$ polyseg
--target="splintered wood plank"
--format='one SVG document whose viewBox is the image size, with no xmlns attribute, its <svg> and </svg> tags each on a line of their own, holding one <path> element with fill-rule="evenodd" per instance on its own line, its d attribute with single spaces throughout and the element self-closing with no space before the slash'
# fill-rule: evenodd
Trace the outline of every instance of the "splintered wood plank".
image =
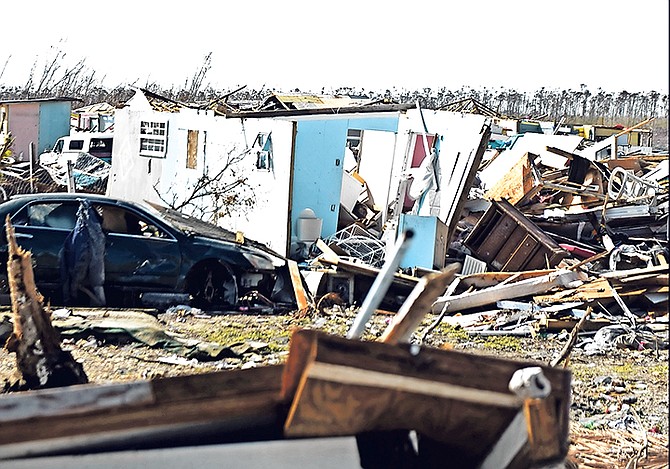
<svg viewBox="0 0 670 469">
<path fill-rule="evenodd" d="M 12 307 L 13 331 L 7 340 L 5 346 L 7 350 L 16 354 L 16 367 L 25 383 L 21 386 L 25 389 L 37 389 L 88 383 L 88 378 L 81 364 L 75 360 L 69 351 L 61 350 L 60 338 L 51 321 L 51 313 L 44 305 L 44 301 L 36 286 L 32 264 L 32 254 L 18 245 L 13 227 L 8 214 L 5 221 L 7 242 L 7 273 Z"/>
<path fill-rule="evenodd" d="M 307 295 L 302 283 L 302 278 L 300 273 L 299 268 L 296 262 L 292 260 L 287 260 L 288 267 L 292 283 L 297 305 L 298 311 L 306 311 L 310 304 L 308 300 Z"/>
<path fill-rule="evenodd" d="M 394 344 L 401 342 L 407 342 L 427 313 L 431 312 L 431 307 L 436 298 L 445 293 L 446 288 L 451 282 L 460 268 L 460 264 L 453 264 L 440 273 L 424 276 L 413 290 L 380 338 L 382 342 Z"/>
<path fill-rule="evenodd" d="M 549 303 L 564 302 L 589 301 L 601 299 L 609 299 L 613 298 L 612 288 L 607 279 L 599 278 L 598 279 L 585 283 L 574 289 L 563 290 L 550 295 L 542 295 L 534 296 L 533 299 L 536 303 Z"/>
<path fill-rule="evenodd" d="M 13 422 L 35 418 L 41 418 L 55 416 L 78 415 L 95 410 L 101 410 L 123 406 L 144 405 L 153 403 L 155 399 L 150 385 L 147 381 L 136 383 L 121 383 L 102 386 L 96 385 L 83 385 L 71 387 L 66 390 L 60 388 L 43 390 L 38 393 L 29 394 L 23 393 L 10 393 L 0 399 L 0 422 Z"/>
<path fill-rule="evenodd" d="M 491 287 L 513 278 L 514 281 L 519 281 L 546 275 L 557 271 L 554 269 L 546 269 L 542 270 L 538 270 L 518 272 L 486 272 L 468 275 L 461 278 L 461 285 L 465 287 L 484 288 Z"/>
<path fill-rule="evenodd" d="M 506 284 L 501 284 L 472 292 L 451 296 L 444 296 L 437 299 L 433 305 L 433 313 L 438 314 L 446 307 L 446 312 L 452 313 L 464 311 L 474 308 L 491 304 L 500 300 L 517 298 L 545 293 L 556 287 L 564 287 L 578 280 L 577 273 L 565 270 L 559 270 L 541 277 L 537 277 Z"/>
<path fill-rule="evenodd" d="M 526 153 L 515 164 L 504 177 L 501 178 L 486 194 L 487 199 L 498 200 L 504 199 L 508 200 L 511 204 L 515 205 L 528 195 L 531 196 L 540 189 L 535 187 L 532 171 L 531 154 Z"/>
<path fill-rule="evenodd" d="M 561 446 L 566 444 L 556 433 L 556 410 L 554 398 L 547 398 L 545 399 L 527 399 L 524 404 L 523 411 L 526 419 L 528 438 L 531 449 L 531 455 L 532 459 L 538 461 L 550 459 L 556 455 L 561 453 Z"/>
<path fill-rule="evenodd" d="M 548 331 L 552 331 L 573 330 L 579 320 L 571 320 L 551 319 L 547 318 L 546 320 L 540 320 L 540 327 Z M 606 319 L 597 319 L 593 320 L 588 320 L 583 323 L 581 330 L 586 331 L 596 331 L 605 326 L 611 325 L 613 323 Z"/>
</svg>

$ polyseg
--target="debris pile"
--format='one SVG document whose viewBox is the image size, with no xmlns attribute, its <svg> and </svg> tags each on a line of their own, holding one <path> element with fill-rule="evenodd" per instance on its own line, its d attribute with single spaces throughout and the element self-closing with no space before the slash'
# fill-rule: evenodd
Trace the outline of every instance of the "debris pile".
<svg viewBox="0 0 670 469">
<path fill-rule="evenodd" d="M 103 194 L 105 193 L 111 165 L 101 159 L 84 152 L 78 154 L 69 165 L 65 160 L 42 165 L 28 162 L 14 162 L 11 158 L 4 160 L 0 168 L 0 200 L 7 200 L 14 195 L 30 193 L 71 192 L 77 192 Z"/>
<path fill-rule="evenodd" d="M 472 335 L 531 335 L 571 330 L 581 320 L 581 333 L 575 345 L 590 353 L 601 353 L 608 347 L 667 349 L 668 271 L 668 156 L 620 144 L 622 138 L 641 128 L 639 124 L 595 143 L 576 135 L 518 134 L 511 138 L 493 134 L 469 191 L 463 190 L 458 224 L 452 232 L 440 266 L 460 263 L 462 267 L 446 293 L 437 298 L 431 309 L 446 323 L 462 328 Z M 346 276 L 353 263 L 358 274 L 366 268 L 375 273 L 384 258 L 370 255 L 398 226 L 390 216 L 379 235 L 364 229 L 365 219 L 361 217 L 329 238 L 319 242 L 305 274 L 309 277 L 329 266 L 328 281 L 321 280 L 315 294 L 345 292 L 343 300 L 360 301 L 350 290 L 357 290 L 358 277 Z M 400 270 L 396 276 L 412 283 L 435 268 L 415 267 Z M 393 297 L 408 293 L 391 288 L 385 307 L 393 308 Z M 415 247 L 433 255 L 440 246 L 428 244 Z M 362 196 L 366 183 L 357 175 Z"/>
<path fill-rule="evenodd" d="M 43 167 L 52 178 L 55 184 L 62 188 L 70 188 L 73 192 L 96 193 L 104 195 L 111 168 L 111 164 L 97 157 L 85 152 L 78 152 L 74 158 L 70 159 L 65 158 L 56 160 L 48 164 L 44 163 Z"/>
</svg>

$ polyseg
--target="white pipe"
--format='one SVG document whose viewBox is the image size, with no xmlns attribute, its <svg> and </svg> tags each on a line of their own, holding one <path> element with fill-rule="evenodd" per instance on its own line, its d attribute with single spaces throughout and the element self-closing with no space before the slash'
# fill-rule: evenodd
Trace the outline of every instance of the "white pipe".
<svg viewBox="0 0 670 469">
<path fill-rule="evenodd" d="M 377 308 L 381 302 L 389 287 L 414 234 L 412 230 L 407 230 L 401 234 L 396 243 L 391 254 L 386 261 L 370 289 L 347 335 L 348 339 L 360 338 L 365 330 L 365 326 L 372 314 Z"/>
</svg>

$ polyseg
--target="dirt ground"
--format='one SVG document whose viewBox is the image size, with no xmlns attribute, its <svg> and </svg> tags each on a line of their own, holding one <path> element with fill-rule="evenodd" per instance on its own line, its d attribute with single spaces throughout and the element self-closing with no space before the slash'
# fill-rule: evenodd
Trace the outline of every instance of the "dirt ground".
<svg viewBox="0 0 670 469">
<path fill-rule="evenodd" d="M 63 345 L 82 364 L 90 381 L 97 383 L 127 381 L 200 373 L 219 370 L 255 367 L 284 362 L 287 357 L 291 331 L 297 327 L 309 327 L 344 336 L 353 322 L 356 310 L 336 307 L 302 318 L 292 314 L 210 314 L 187 308 L 160 314 L 153 312 L 166 332 L 176 337 L 218 343 L 230 349 L 235 356 L 213 361 L 199 361 L 177 356 L 164 349 L 150 347 L 129 339 L 87 336 L 63 338 Z M 570 354 L 568 366 L 572 370 L 573 402 L 571 408 L 571 423 L 585 429 L 623 429 L 633 427 L 661 437 L 668 437 L 668 351 L 614 349 L 605 355 L 587 355 L 578 347 Z M 470 336 L 462 330 L 442 324 L 426 336 L 424 345 L 439 348 L 451 348 L 465 352 L 548 363 L 559 354 L 566 341 L 565 335 L 539 333 L 535 338 L 500 336 L 484 338 Z M 369 323 L 363 340 L 374 340 L 381 335 L 392 316 L 387 314 L 376 314 Z M 0 382 L 12 381 L 15 369 L 14 356 L 3 349 L 0 353 Z M 415 339 L 421 338 L 424 332 L 434 321 L 434 316 L 428 315 L 415 334 Z"/>
</svg>

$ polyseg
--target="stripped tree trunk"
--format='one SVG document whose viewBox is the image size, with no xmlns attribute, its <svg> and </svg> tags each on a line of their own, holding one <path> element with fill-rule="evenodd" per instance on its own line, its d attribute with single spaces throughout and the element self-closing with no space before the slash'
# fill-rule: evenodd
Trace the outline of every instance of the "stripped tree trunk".
<svg viewBox="0 0 670 469">
<path fill-rule="evenodd" d="M 8 216 L 6 220 L 8 247 L 8 258 L 7 265 L 13 317 L 13 332 L 5 344 L 6 349 L 16 354 L 17 369 L 23 381 L 12 385 L 13 390 L 49 388 L 87 383 L 88 379 L 81 364 L 75 361 L 70 353 L 61 349 L 59 336 L 51 322 L 51 313 L 43 304 L 43 298 L 36 288 L 32 266 L 32 255 L 18 245 Z"/>
</svg>

